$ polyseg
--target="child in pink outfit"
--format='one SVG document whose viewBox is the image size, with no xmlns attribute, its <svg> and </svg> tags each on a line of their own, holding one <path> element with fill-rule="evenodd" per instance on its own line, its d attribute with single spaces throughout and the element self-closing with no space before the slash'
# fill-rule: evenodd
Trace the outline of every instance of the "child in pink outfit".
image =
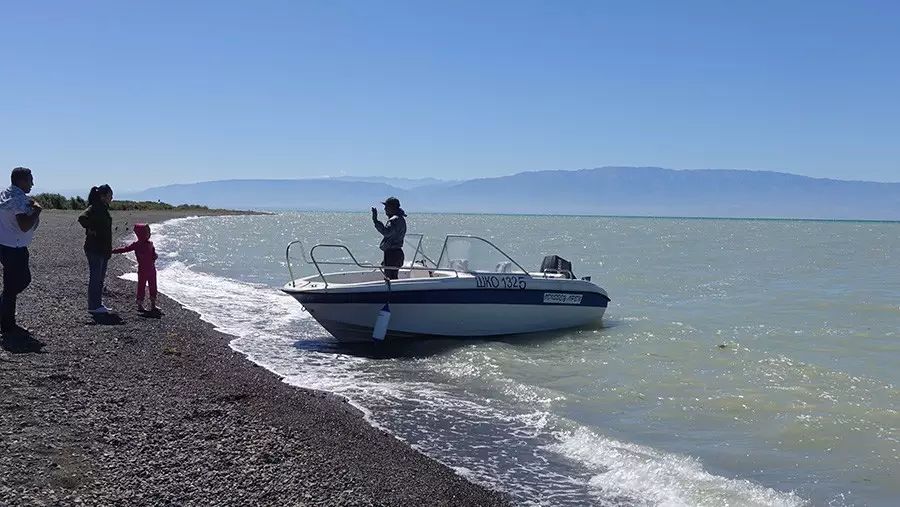
<svg viewBox="0 0 900 507">
<path fill-rule="evenodd" d="M 156 311 L 157 289 L 157 276 L 155 262 L 158 257 L 153 244 L 150 240 L 151 232 L 148 224 L 134 224 L 134 230 L 137 240 L 128 246 L 112 250 L 112 253 L 123 253 L 134 251 L 138 262 L 138 275 L 137 302 L 139 311 L 144 311 L 145 290 L 148 285 L 151 305 L 150 311 Z"/>
</svg>

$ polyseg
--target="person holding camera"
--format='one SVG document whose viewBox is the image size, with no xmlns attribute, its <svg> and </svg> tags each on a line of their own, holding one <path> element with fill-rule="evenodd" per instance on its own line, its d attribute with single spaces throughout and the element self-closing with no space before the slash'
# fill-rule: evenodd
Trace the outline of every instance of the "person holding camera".
<svg viewBox="0 0 900 507">
<path fill-rule="evenodd" d="M 402 249 L 407 228 L 405 217 L 407 216 L 396 197 L 390 197 L 382 203 L 388 220 L 384 223 L 379 221 L 377 208 L 371 208 L 373 222 L 377 230 L 381 233 L 383 237 L 380 243 L 380 248 L 383 252 L 383 259 L 382 266 L 395 269 L 384 269 L 385 276 L 390 280 L 396 280 L 399 275 L 399 268 L 403 266 L 405 257 Z"/>
</svg>

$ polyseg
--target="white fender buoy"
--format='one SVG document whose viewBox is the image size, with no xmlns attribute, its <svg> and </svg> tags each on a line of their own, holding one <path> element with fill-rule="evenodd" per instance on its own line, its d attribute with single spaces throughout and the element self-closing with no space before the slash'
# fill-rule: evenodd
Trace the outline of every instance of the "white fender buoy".
<svg viewBox="0 0 900 507">
<path fill-rule="evenodd" d="M 373 330 L 373 339 L 380 341 L 384 340 L 389 323 L 391 315 L 390 309 L 388 304 L 385 304 L 379 312 Z"/>
</svg>

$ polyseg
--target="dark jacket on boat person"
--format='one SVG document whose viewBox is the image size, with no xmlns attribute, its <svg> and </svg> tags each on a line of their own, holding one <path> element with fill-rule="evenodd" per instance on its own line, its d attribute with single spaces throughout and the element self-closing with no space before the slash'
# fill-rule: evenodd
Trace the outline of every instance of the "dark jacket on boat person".
<svg viewBox="0 0 900 507">
<path fill-rule="evenodd" d="M 373 220 L 376 228 L 382 235 L 383 237 L 380 243 L 380 249 L 383 251 L 402 249 L 407 228 L 405 219 L 406 213 L 400 208 L 396 215 L 390 216 L 383 225 L 377 218 Z"/>
<path fill-rule="evenodd" d="M 396 268 L 402 267 L 404 262 L 404 253 L 402 249 L 407 228 L 405 219 L 406 214 L 400 206 L 400 200 L 394 197 L 390 197 L 383 202 L 388 219 L 384 224 L 379 221 L 376 208 L 372 208 L 372 219 L 376 228 L 383 237 L 379 248 L 384 252 L 382 266 Z M 385 276 L 389 279 L 397 279 L 399 275 L 399 269 L 384 269 Z"/>
</svg>

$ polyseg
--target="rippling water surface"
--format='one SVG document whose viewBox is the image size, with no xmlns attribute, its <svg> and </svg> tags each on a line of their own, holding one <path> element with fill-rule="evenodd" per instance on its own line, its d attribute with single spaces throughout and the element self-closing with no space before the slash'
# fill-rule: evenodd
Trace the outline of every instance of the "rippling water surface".
<svg viewBox="0 0 900 507">
<path fill-rule="evenodd" d="M 286 378 L 287 383 L 341 393 L 366 412 L 370 421 L 476 481 L 506 490 L 523 503 L 543 505 L 894 505 L 900 490 L 900 223 L 522 216 L 411 215 L 410 230 L 427 234 L 426 250 L 436 255 L 444 233 L 471 233 L 489 238 L 526 266 L 538 267 L 543 254 L 556 253 L 572 261 L 577 275 L 589 275 L 613 297 L 603 327 L 502 340 L 435 341 L 406 347 L 376 346 L 351 350 L 338 348 L 323 329 L 277 288 L 288 281 L 283 249 L 290 239 L 339 240 L 368 260 L 376 261 L 378 238 L 366 214 L 288 213 L 275 216 L 186 219 L 156 227 L 156 243 L 161 255 L 161 289 L 233 336 L 233 347 Z"/>
</svg>

